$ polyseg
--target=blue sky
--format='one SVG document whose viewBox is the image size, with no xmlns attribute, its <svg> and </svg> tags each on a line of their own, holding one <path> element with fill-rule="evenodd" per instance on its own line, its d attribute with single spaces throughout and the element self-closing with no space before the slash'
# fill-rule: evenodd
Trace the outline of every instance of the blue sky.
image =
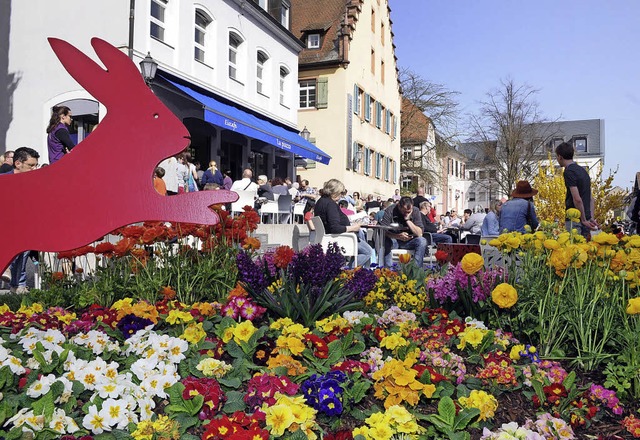
<svg viewBox="0 0 640 440">
<path fill-rule="evenodd" d="M 512 77 L 517 84 L 526 84 L 540 90 L 536 97 L 543 115 L 548 119 L 574 120 L 599 118 L 605 120 L 605 173 L 619 165 L 615 184 L 629 188 L 636 172 L 640 171 L 640 7 L 640 0 L 543 0 L 529 1 L 495 0 L 389 0 L 399 67 L 408 67 L 426 79 L 458 92 L 463 114 L 475 111 L 487 92 L 498 87 L 501 79 Z"/>
</svg>

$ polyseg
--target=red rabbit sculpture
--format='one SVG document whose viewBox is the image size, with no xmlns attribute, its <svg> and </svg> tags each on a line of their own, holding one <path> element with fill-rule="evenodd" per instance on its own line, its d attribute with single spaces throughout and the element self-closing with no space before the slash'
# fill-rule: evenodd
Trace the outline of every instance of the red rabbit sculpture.
<svg viewBox="0 0 640 440">
<path fill-rule="evenodd" d="M 152 180 L 154 169 L 160 161 L 183 150 L 189 145 L 188 132 L 176 116 L 159 100 L 145 83 L 136 67 L 124 53 L 101 39 L 92 38 L 91 44 L 106 67 L 106 71 L 75 47 L 60 39 L 49 38 L 50 45 L 70 75 L 108 109 L 108 113 L 93 133 L 55 164 L 27 173 L 0 176 L 0 199 L 6 201 L 0 216 L 3 231 L 7 232 L 0 243 L 0 274 L 18 253 L 30 250 L 54 252 L 73 249 L 90 243 L 119 227 L 146 220 L 168 221 L 207 224 L 216 224 L 220 219 L 208 206 L 236 201 L 237 193 L 223 190 L 194 192 L 182 195 L 166 197 L 154 191 Z M 96 178 L 98 169 L 103 178 Z"/>
</svg>

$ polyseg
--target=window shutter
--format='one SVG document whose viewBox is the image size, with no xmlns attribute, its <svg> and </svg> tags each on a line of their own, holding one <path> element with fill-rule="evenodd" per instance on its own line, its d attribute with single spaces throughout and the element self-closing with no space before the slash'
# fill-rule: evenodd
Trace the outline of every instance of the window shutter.
<svg viewBox="0 0 640 440">
<path fill-rule="evenodd" d="M 354 156 L 353 155 L 353 150 L 354 152 L 356 146 L 356 142 L 353 142 L 353 147 L 351 148 L 347 148 L 347 160 L 346 169 L 348 170 L 352 169 L 353 165 L 353 160 Z"/>
<path fill-rule="evenodd" d="M 386 110 L 385 113 L 385 131 L 388 135 L 390 133 L 391 129 L 390 124 L 391 126 L 391 112 L 388 110 Z"/>
<path fill-rule="evenodd" d="M 385 177 L 385 181 L 389 181 L 390 171 L 391 161 L 389 157 L 387 157 L 386 160 Z"/>
<path fill-rule="evenodd" d="M 328 107 L 328 77 L 319 77 L 317 80 L 317 91 L 316 108 L 320 109 L 324 109 Z"/>
<path fill-rule="evenodd" d="M 359 88 L 357 84 L 354 84 L 353 101 L 353 110 L 354 114 L 359 115 L 360 111 L 359 98 Z"/>
<path fill-rule="evenodd" d="M 381 102 L 376 102 L 376 117 L 375 121 L 376 123 L 376 127 L 379 128 L 381 127 L 381 115 L 382 107 L 380 103 Z"/>
<path fill-rule="evenodd" d="M 371 105 L 370 107 L 371 99 L 369 93 L 365 93 L 365 119 L 368 123 L 371 119 Z"/>
</svg>

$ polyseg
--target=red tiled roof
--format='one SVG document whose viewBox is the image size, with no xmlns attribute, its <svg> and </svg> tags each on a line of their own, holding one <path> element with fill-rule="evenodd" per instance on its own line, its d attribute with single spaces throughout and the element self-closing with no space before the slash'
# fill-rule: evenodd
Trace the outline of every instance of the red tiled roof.
<svg viewBox="0 0 640 440">
<path fill-rule="evenodd" d="M 401 138 L 402 144 L 412 144 L 414 145 L 423 144 L 427 141 L 431 122 L 430 118 L 426 116 L 423 112 L 408 99 L 404 97 L 402 99 L 402 115 Z"/>
<path fill-rule="evenodd" d="M 291 32 L 297 37 L 304 41 L 306 31 L 321 30 L 325 33 L 321 37 L 321 47 L 317 49 L 303 49 L 299 56 L 299 65 L 323 63 L 332 64 L 347 61 L 344 53 L 342 40 L 344 33 L 350 33 L 353 28 L 353 23 L 356 18 L 354 14 L 358 11 L 362 0 L 291 0 Z"/>
</svg>

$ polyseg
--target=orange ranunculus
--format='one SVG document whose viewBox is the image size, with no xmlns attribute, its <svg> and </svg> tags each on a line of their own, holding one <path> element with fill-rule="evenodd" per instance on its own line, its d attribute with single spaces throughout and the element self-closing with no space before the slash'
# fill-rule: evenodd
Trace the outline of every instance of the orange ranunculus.
<svg viewBox="0 0 640 440">
<path fill-rule="evenodd" d="M 117 242 L 114 249 L 114 254 L 117 256 L 123 256 L 127 254 L 133 247 L 134 246 L 136 241 L 134 239 L 130 238 L 124 238 Z"/>
<path fill-rule="evenodd" d="M 257 239 L 253 237 L 247 237 L 244 241 L 242 247 L 247 250 L 255 250 L 260 249 L 261 245 L 261 242 Z"/>
<path fill-rule="evenodd" d="M 164 300 L 173 300 L 176 296 L 176 291 L 169 286 L 164 286 L 159 292 L 162 296 Z"/>
<path fill-rule="evenodd" d="M 131 225 L 122 229 L 121 234 L 123 237 L 128 238 L 139 239 L 144 234 L 145 230 L 146 229 L 142 226 L 135 225 Z"/>
<path fill-rule="evenodd" d="M 465 254 L 461 261 L 461 267 L 464 272 L 468 275 L 473 275 L 477 273 L 484 265 L 484 260 L 482 256 L 476 253 L 472 252 Z"/>
<path fill-rule="evenodd" d="M 407 252 L 398 255 L 399 262 L 403 264 L 408 264 L 411 259 L 411 254 Z"/>
<path fill-rule="evenodd" d="M 64 279 L 64 273 L 60 271 L 59 271 L 51 273 L 51 277 L 52 281 L 60 281 Z"/>
<path fill-rule="evenodd" d="M 112 243 L 108 242 L 104 242 L 97 244 L 95 248 L 95 253 L 97 254 L 101 254 L 107 257 L 111 257 L 114 253 L 115 247 Z"/>
</svg>

